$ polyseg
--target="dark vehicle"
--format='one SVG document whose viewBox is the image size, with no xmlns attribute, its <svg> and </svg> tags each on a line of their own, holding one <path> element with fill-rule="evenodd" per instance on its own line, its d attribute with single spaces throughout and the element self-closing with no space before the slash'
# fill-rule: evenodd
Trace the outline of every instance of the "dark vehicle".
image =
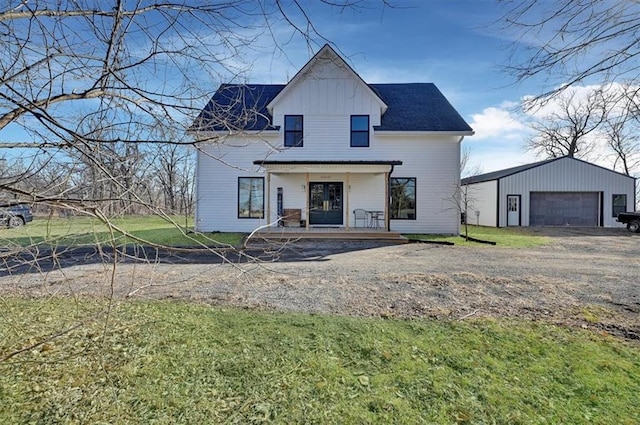
<svg viewBox="0 0 640 425">
<path fill-rule="evenodd" d="M 640 212 L 622 212 L 618 214 L 617 221 L 622 223 L 626 223 L 627 229 L 631 232 L 640 233 Z"/>
<path fill-rule="evenodd" d="M 13 228 L 22 226 L 33 220 L 32 210 L 30 206 L 26 204 L 18 204 L 14 205 L 0 205 L 0 226 L 4 226 Z"/>
</svg>

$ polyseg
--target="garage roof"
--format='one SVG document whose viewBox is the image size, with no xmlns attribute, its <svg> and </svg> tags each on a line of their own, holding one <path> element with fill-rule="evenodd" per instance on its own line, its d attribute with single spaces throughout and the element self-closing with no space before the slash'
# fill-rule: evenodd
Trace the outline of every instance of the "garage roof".
<svg viewBox="0 0 640 425">
<path fill-rule="evenodd" d="M 622 175 L 626 177 L 634 178 L 621 173 L 573 157 L 563 156 L 561 157 L 553 158 L 529 164 L 514 167 L 478 175 L 465 178 L 461 180 L 461 184 L 465 185 L 489 181 L 496 180 L 516 174 L 525 171 L 563 159 L 569 159 L 606 170 L 610 172 Z"/>
</svg>

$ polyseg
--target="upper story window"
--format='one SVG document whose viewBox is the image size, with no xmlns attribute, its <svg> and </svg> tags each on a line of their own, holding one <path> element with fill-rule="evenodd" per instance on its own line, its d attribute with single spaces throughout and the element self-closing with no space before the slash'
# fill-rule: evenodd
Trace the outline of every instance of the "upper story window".
<svg viewBox="0 0 640 425">
<path fill-rule="evenodd" d="M 351 115 L 351 130 L 350 147 L 369 147 L 369 115 Z"/>
<path fill-rule="evenodd" d="M 285 115 L 284 119 L 285 123 L 285 130 L 284 147 L 303 147 L 303 115 Z"/>
</svg>

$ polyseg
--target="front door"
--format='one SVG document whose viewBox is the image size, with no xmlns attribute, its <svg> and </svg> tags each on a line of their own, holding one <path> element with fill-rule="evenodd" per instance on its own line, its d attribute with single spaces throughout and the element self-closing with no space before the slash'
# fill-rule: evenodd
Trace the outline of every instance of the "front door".
<svg viewBox="0 0 640 425">
<path fill-rule="evenodd" d="M 507 226 L 520 226 L 520 195 L 507 195 Z"/>
<path fill-rule="evenodd" d="M 309 225 L 343 225 L 343 182 L 309 182 Z"/>
</svg>

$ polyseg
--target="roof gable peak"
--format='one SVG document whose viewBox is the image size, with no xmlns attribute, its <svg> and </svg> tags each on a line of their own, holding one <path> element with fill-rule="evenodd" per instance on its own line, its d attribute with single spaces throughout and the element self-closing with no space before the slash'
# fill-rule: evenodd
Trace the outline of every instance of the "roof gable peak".
<svg viewBox="0 0 640 425">
<path fill-rule="evenodd" d="M 277 96 L 271 100 L 267 106 L 269 113 L 273 113 L 274 105 L 281 99 L 294 87 L 301 81 L 308 77 L 313 71 L 317 67 L 328 62 L 337 68 L 343 70 L 355 80 L 359 82 L 362 86 L 377 102 L 381 109 L 381 115 L 387 110 L 387 106 L 377 93 L 372 90 L 369 86 L 352 68 L 329 44 L 325 44 L 294 76 L 286 85 L 281 92 Z"/>
</svg>

